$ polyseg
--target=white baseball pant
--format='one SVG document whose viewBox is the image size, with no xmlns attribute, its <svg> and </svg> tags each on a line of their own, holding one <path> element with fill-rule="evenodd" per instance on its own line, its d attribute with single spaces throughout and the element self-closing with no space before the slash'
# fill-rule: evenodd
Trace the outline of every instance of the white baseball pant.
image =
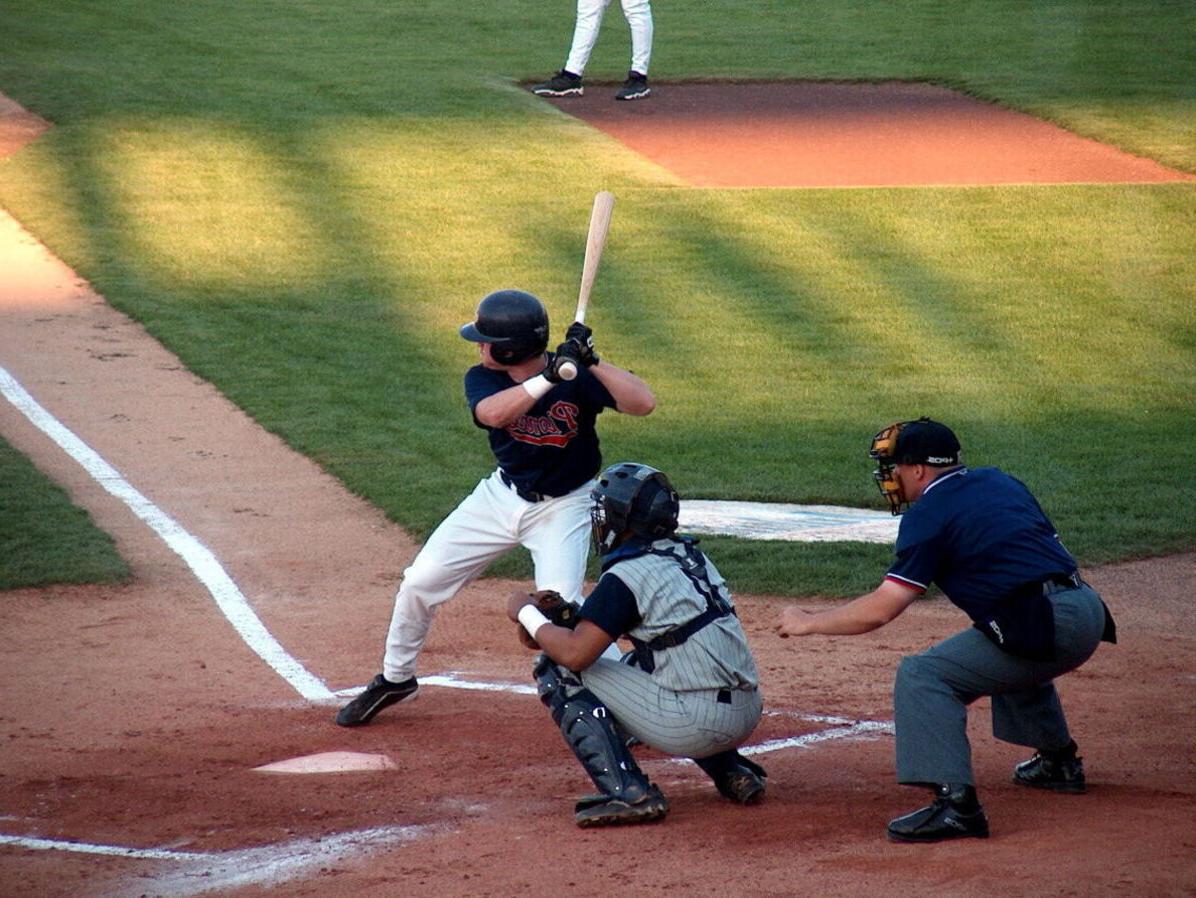
<svg viewBox="0 0 1196 898">
<path fill-rule="evenodd" d="M 396 596 L 383 663 L 383 675 L 393 683 L 415 676 L 416 662 L 439 605 L 453 597 L 492 561 L 520 544 L 529 550 L 534 564 L 536 589 L 554 589 L 569 601 L 580 602 L 590 538 L 589 494 L 594 482 L 588 482 L 566 495 L 534 503 L 526 502 L 504 483 L 497 470 L 477 486 L 436 529 L 404 573 Z"/>
<path fill-rule="evenodd" d="M 597 40 L 604 13 L 611 0 L 578 0 L 575 29 L 571 49 L 565 66 L 566 70 L 578 75 L 583 74 Z M 631 31 L 631 70 L 647 75 L 652 50 L 653 22 L 649 0 L 621 0 L 622 9 Z"/>
</svg>

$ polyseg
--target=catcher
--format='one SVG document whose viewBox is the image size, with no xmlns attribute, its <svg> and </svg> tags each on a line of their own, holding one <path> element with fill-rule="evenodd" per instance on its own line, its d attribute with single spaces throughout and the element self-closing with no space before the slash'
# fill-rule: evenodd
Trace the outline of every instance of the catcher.
<svg viewBox="0 0 1196 898">
<path fill-rule="evenodd" d="M 692 539 L 676 536 L 679 500 L 664 474 L 644 464 L 620 463 L 605 469 L 591 493 L 592 536 L 602 562 L 600 580 L 579 609 L 551 593 L 515 593 L 508 602 L 508 616 L 519 623 L 523 644 L 542 651 L 533 668 L 540 698 L 599 792 L 576 803 L 575 822 L 582 827 L 644 822 L 662 818 L 669 810 L 664 794 L 642 773 L 627 745 L 634 740 L 671 755 L 693 759 L 726 798 L 741 804 L 757 804 L 765 794 L 765 771 L 735 750 L 755 729 L 763 709 L 756 667 L 722 577 Z M 620 662 L 602 654 L 623 634 L 635 649 Z"/>
</svg>

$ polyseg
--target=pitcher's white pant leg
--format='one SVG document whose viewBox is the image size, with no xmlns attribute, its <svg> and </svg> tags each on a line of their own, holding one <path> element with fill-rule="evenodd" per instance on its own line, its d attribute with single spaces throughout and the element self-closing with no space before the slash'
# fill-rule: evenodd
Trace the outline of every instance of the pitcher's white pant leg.
<svg viewBox="0 0 1196 898">
<path fill-rule="evenodd" d="M 598 37 L 600 27 L 606 7 L 610 4 L 610 0 L 578 0 L 575 27 L 571 48 L 565 66 L 566 70 L 578 75 L 583 74 Z"/>
<path fill-rule="evenodd" d="M 631 31 L 631 70 L 647 76 L 652 52 L 653 38 L 653 21 L 649 0 L 622 0 L 622 9 Z"/>
<path fill-rule="evenodd" d="M 414 676 L 418 657 L 439 605 L 450 599 L 493 560 L 519 543 L 513 529 L 520 500 L 492 476 L 481 482 L 436 529 L 406 570 L 396 596 L 383 661 L 383 674 L 389 680 L 397 682 Z"/>
</svg>

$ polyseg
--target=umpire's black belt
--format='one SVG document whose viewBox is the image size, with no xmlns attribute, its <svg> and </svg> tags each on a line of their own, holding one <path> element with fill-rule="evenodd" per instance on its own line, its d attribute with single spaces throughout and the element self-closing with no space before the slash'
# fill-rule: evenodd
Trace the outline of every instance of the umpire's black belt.
<svg viewBox="0 0 1196 898">
<path fill-rule="evenodd" d="M 553 497 L 537 492 L 525 489 L 517 485 L 504 470 L 499 469 L 500 476 L 504 484 L 516 492 L 519 497 L 530 503 L 537 503 Z"/>
<path fill-rule="evenodd" d="M 1085 584 L 1077 571 L 1069 574 L 1060 574 L 1052 575 L 1043 580 L 1041 587 L 1043 595 L 1049 595 L 1056 592 L 1080 588 Z"/>
</svg>

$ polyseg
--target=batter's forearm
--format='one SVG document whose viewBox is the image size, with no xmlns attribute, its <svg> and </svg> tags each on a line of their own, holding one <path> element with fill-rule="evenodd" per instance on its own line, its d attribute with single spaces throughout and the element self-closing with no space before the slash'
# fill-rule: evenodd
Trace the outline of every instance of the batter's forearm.
<svg viewBox="0 0 1196 898">
<path fill-rule="evenodd" d="M 589 369 L 604 385 L 616 402 L 616 407 L 619 412 L 636 416 L 644 416 L 649 414 L 656 408 L 656 399 L 653 392 L 642 379 L 633 373 L 603 360 Z"/>
</svg>

